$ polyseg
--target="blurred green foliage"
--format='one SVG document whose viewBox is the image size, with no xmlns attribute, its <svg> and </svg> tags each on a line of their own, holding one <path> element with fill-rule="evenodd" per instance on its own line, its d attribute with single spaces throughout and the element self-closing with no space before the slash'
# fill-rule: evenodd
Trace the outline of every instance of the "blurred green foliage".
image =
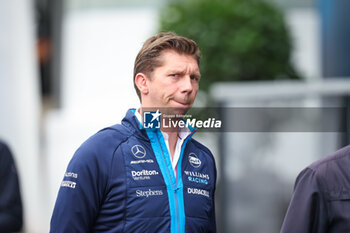
<svg viewBox="0 0 350 233">
<path fill-rule="evenodd" d="M 210 84 L 217 81 L 241 81 L 264 80 L 295 79 L 301 79 L 291 63 L 290 58 L 292 47 L 292 41 L 284 20 L 283 12 L 276 6 L 269 2 L 261 0 L 180 0 L 178 1 L 171 1 L 166 7 L 161 10 L 160 17 L 160 26 L 159 31 L 172 31 L 180 35 L 188 37 L 194 40 L 199 44 L 202 53 L 201 66 L 201 70 L 202 78 L 200 82 L 200 86 L 202 90 L 207 90 Z"/>
</svg>

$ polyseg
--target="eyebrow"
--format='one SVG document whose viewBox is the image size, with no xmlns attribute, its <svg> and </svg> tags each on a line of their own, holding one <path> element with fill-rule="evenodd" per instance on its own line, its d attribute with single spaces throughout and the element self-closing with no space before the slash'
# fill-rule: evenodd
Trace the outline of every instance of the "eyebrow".
<svg viewBox="0 0 350 233">
<path fill-rule="evenodd" d="M 183 69 L 173 69 L 175 68 L 171 69 L 167 72 L 170 73 L 176 73 L 183 74 L 187 72 Z M 195 75 L 199 77 L 201 77 L 201 75 L 199 71 L 194 71 L 193 73 L 192 71 L 190 75 Z"/>
</svg>

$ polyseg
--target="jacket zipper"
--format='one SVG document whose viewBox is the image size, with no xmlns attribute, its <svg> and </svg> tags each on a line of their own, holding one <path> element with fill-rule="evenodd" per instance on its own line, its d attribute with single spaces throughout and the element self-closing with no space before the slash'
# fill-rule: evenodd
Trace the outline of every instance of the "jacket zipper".
<svg viewBox="0 0 350 233">
<path fill-rule="evenodd" d="M 178 204 L 177 195 L 177 190 L 178 192 L 177 185 L 177 180 L 178 176 L 174 174 L 175 178 L 175 184 L 172 182 L 170 174 L 168 167 L 169 166 L 166 166 L 167 172 L 174 191 L 175 204 L 176 208 L 176 218 L 177 232 L 180 233 L 179 216 Z M 163 160 L 165 163 L 166 165 L 166 160 L 161 145 L 158 135 L 156 135 L 157 140 L 162 153 Z M 194 129 L 184 140 L 182 147 L 187 143 L 184 142 L 192 135 L 193 135 L 196 130 Z M 181 147 L 181 151 L 182 151 L 182 149 Z M 180 162 L 182 161 L 177 161 Z M 180 156 L 181 158 L 181 155 Z"/>
<path fill-rule="evenodd" d="M 176 210 L 176 219 L 177 231 L 178 233 L 180 232 L 179 219 L 178 203 L 177 198 L 176 188 L 177 181 L 176 183 L 177 178 L 175 178 L 175 184 L 172 182 L 170 174 L 168 167 L 167 165 L 166 167 L 168 175 L 169 178 L 172 185 L 173 191 L 174 189 L 174 194 Z M 157 140 L 160 148 L 162 152 L 163 161 L 164 161 L 166 165 L 166 162 L 163 150 L 162 149 L 161 144 L 159 140 L 158 135 L 156 135 Z"/>
</svg>

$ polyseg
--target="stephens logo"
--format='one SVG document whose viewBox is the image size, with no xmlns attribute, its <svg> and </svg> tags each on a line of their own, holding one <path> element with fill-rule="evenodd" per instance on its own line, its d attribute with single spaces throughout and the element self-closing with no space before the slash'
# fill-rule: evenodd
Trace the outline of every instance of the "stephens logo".
<svg viewBox="0 0 350 233">
<path fill-rule="evenodd" d="M 163 195 L 163 191 L 161 190 L 154 190 L 148 189 L 147 191 L 137 190 L 136 191 L 136 196 L 139 197 L 144 197 L 148 198 L 150 196 L 159 196 Z"/>
<path fill-rule="evenodd" d="M 201 163 L 201 161 L 196 154 L 192 152 L 192 153 L 189 154 L 189 161 L 192 166 L 196 168 L 200 167 Z"/>
<path fill-rule="evenodd" d="M 158 109 L 156 112 L 152 111 L 147 111 L 143 112 L 143 117 L 144 121 L 143 124 L 144 128 L 149 128 L 156 129 L 161 127 L 161 122 L 160 118 L 161 114 Z"/>
<path fill-rule="evenodd" d="M 146 155 L 146 150 L 140 145 L 134 145 L 131 149 L 131 151 L 136 158 L 140 159 L 145 157 Z"/>
</svg>

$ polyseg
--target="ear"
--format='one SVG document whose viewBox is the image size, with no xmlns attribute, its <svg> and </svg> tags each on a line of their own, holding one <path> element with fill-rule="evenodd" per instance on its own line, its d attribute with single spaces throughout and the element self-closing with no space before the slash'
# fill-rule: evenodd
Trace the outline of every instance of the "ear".
<svg viewBox="0 0 350 233">
<path fill-rule="evenodd" d="M 139 90 L 140 90 L 141 94 L 146 95 L 148 94 L 149 90 L 149 78 L 143 73 L 137 73 L 135 77 L 135 83 Z"/>
</svg>

